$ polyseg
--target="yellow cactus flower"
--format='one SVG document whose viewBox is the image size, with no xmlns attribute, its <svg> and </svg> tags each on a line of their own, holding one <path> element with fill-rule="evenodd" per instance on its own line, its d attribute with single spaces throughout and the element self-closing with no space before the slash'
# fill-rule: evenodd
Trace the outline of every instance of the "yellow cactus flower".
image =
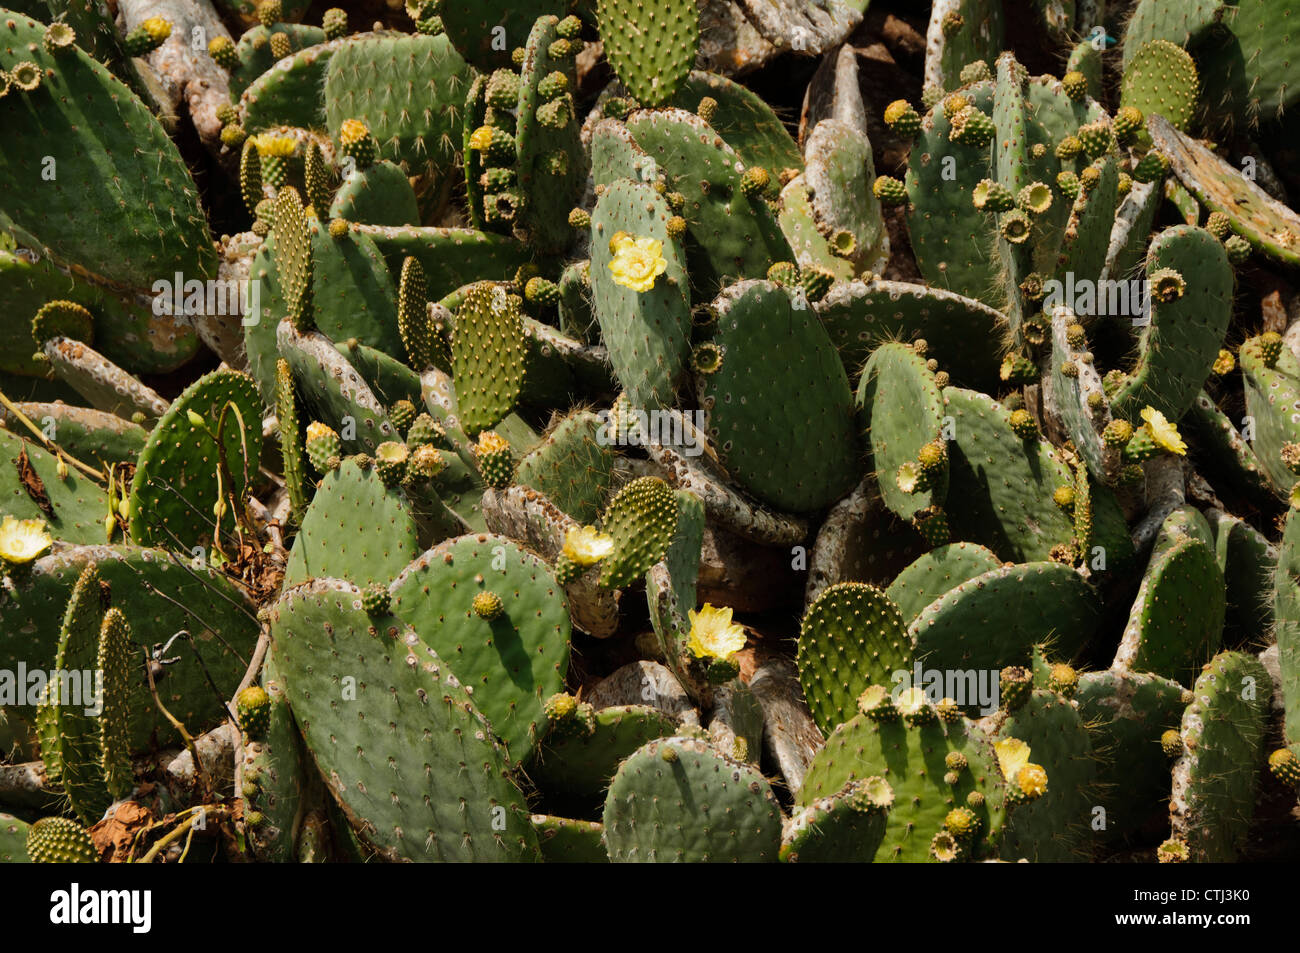
<svg viewBox="0 0 1300 953">
<path fill-rule="evenodd" d="M 35 519 L 19 520 L 10 515 L 6 515 L 0 525 L 0 559 L 11 564 L 24 564 L 32 561 L 41 555 L 52 546 L 53 540 L 46 530 L 46 525 L 43 520 Z"/>
<path fill-rule="evenodd" d="M 573 527 L 568 530 L 563 547 L 563 554 L 574 563 L 581 566 L 591 566 L 601 561 L 614 550 L 614 540 L 610 535 L 602 533 L 592 526 Z"/>
<path fill-rule="evenodd" d="M 469 139 L 469 148 L 476 151 L 482 151 L 487 149 L 491 146 L 493 138 L 493 129 L 489 126 L 481 126 L 472 133 Z"/>
<path fill-rule="evenodd" d="M 747 638 L 743 627 L 732 622 L 732 611 L 731 607 L 717 608 L 707 603 L 698 612 L 691 609 L 688 613 L 691 629 L 687 647 L 696 658 L 710 657 L 724 660 L 744 648 Z"/>
<path fill-rule="evenodd" d="M 1009 782 L 1016 778 L 1020 770 L 1029 763 L 1030 751 L 1029 745 L 1020 739 L 1012 738 L 1005 738 L 995 743 L 994 748 L 1003 777 Z"/>
<path fill-rule="evenodd" d="M 635 237 L 620 231 L 610 240 L 610 248 L 615 256 L 608 266 L 617 283 L 639 293 L 649 291 L 654 286 L 656 278 L 666 270 L 668 261 L 662 256 L 663 247 L 659 240 L 648 237 Z"/>
<path fill-rule="evenodd" d="M 364 121 L 354 118 L 348 118 L 340 125 L 339 138 L 345 144 L 354 143 L 363 139 L 370 133 Z"/>
<path fill-rule="evenodd" d="M 1166 419 L 1163 413 L 1149 406 L 1141 410 L 1141 416 L 1145 423 L 1148 431 L 1155 443 L 1168 452 L 1181 456 L 1186 454 L 1187 447 L 1174 424 Z"/>
<path fill-rule="evenodd" d="M 316 440 L 334 435 L 334 431 L 327 425 L 319 421 L 310 421 L 307 427 L 306 441 L 310 443 Z"/>
<path fill-rule="evenodd" d="M 172 33 L 172 24 L 162 17 L 149 17 L 141 25 L 146 34 L 156 43 L 163 43 Z"/>
<path fill-rule="evenodd" d="M 1048 777 L 1044 767 L 1034 763 L 1028 763 L 1021 768 L 1015 777 L 1015 782 L 1025 796 L 1031 798 L 1039 797 L 1046 792 L 1048 784 Z"/>
<path fill-rule="evenodd" d="M 268 133 L 251 137 L 251 140 L 261 156 L 278 157 L 287 157 L 292 155 L 296 148 L 296 141 L 292 136 L 274 135 Z"/>
<path fill-rule="evenodd" d="M 484 431 L 479 435 L 475 450 L 478 455 L 491 454 L 509 449 L 509 442 L 494 431 Z"/>
</svg>

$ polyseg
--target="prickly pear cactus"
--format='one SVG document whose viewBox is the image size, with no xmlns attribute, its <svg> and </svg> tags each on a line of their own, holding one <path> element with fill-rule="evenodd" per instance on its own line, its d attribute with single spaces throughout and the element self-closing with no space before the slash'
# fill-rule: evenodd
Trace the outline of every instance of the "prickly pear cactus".
<svg viewBox="0 0 1300 953">
<path fill-rule="evenodd" d="M 945 0 L 916 4 L 854 0 L 412 0 L 320 7 L 301 0 L 12 0 L 0 14 L 0 854 L 0 862 L 1075 862 L 1295 860 L 1300 714 L 1300 338 L 1294 273 L 1300 259 L 1295 115 L 1300 63 L 1290 46 L 1298 0 Z"/>
</svg>

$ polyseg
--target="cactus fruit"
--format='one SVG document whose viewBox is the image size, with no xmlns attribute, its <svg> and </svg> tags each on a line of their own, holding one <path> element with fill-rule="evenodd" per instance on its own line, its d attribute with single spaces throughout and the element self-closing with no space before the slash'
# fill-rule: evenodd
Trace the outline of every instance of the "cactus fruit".
<svg viewBox="0 0 1300 953">
<path fill-rule="evenodd" d="M 921 117 L 911 105 L 905 100 L 896 100 L 887 106 L 884 113 L 884 120 L 891 130 L 906 138 L 913 138 L 921 127 Z"/>
<path fill-rule="evenodd" d="M 251 739 L 258 740 L 264 737 L 269 727 L 271 703 L 269 695 L 261 686 L 252 685 L 240 692 L 236 699 L 236 713 L 240 727 Z"/>
<path fill-rule="evenodd" d="M 514 456 L 508 442 L 494 431 L 484 431 L 479 436 L 474 452 L 480 470 L 487 485 L 499 489 L 509 486 L 513 479 L 514 465 Z"/>
<path fill-rule="evenodd" d="M 308 424 L 305 445 L 306 454 L 316 472 L 322 475 L 334 468 L 330 461 L 338 459 L 341 449 L 341 442 L 337 433 L 331 428 L 319 421 L 313 421 Z"/>
</svg>

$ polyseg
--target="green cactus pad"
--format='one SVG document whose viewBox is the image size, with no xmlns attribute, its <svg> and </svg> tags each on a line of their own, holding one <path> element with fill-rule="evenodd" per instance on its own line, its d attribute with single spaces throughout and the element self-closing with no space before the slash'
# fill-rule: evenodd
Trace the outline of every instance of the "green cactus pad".
<svg viewBox="0 0 1300 953">
<path fill-rule="evenodd" d="M 216 535 L 223 536 L 235 527 L 234 507 L 241 506 L 250 481 L 257 474 L 262 442 L 261 405 L 254 382 L 247 375 L 232 371 L 214 371 L 195 382 L 181 394 L 151 432 L 147 445 L 141 453 L 131 489 L 129 531 L 134 542 L 188 550 L 195 545 L 211 545 Z M 219 520 L 213 510 L 219 499 L 225 503 L 223 516 Z M 218 435 L 224 448 L 224 472 L 218 442 Z"/>
<path fill-rule="evenodd" d="M 417 198 L 406 175 L 392 162 L 381 160 L 364 169 L 357 169 L 345 178 L 335 194 L 329 210 L 330 218 L 371 225 L 399 227 L 417 225 L 419 221 Z"/>
<path fill-rule="evenodd" d="M 745 167 L 762 167 L 775 176 L 787 169 L 802 169 L 803 159 L 798 146 L 772 107 L 754 91 L 732 79 L 715 73 L 692 70 L 668 103 L 684 111 L 695 111 L 703 97 L 709 97 L 717 104 L 707 122 L 736 152 Z"/>
<path fill-rule="evenodd" d="M 882 500 L 891 511 L 901 518 L 909 519 L 922 509 L 943 504 L 947 488 L 947 460 L 943 460 L 933 474 L 924 474 L 923 485 L 909 489 L 902 473 L 903 467 L 911 468 L 916 482 L 918 453 L 931 444 L 942 445 L 944 406 L 943 398 L 923 355 L 904 344 L 886 343 L 875 349 L 863 370 L 856 397 L 864 444 L 868 448 Z"/>
<path fill-rule="evenodd" d="M 812 202 L 812 194 L 802 174 L 794 178 L 782 189 L 778 214 L 778 223 L 794 254 L 794 261 L 800 269 L 820 268 L 832 274 L 837 283 L 849 281 L 855 273 L 853 263 L 835 254 L 828 239 L 819 229 Z"/>
<path fill-rule="evenodd" d="M 579 138 L 579 123 L 572 113 L 572 101 L 568 92 L 552 102 L 560 103 L 560 114 L 567 114 L 567 120 L 558 127 L 543 120 L 547 114 L 546 79 L 558 73 L 564 77 L 570 90 L 578 84 L 572 55 L 556 55 L 557 17 L 539 17 L 529 34 L 520 73 L 520 93 L 516 111 L 517 174 L 519 186 L 527 196 L 520 218 L 520 225 L 537 251 L 544 253 L 563 250 L 573 235 L 565 217 L 579 199 L 587 172 L 587 158 Z"/>
<path fill-rule="evenodd" d="M 1113 157 L 1107 156 L 1092 167 L 1099 169 L 1099 180 L 1086 193 L 1082 193 L 1071 207 L 1060 252 L 1061 260 L 1055 274 L 1062 276 L 1072 272 L 1077 282 L 1080 278 L 1094 281 L 1102 276 L 1115 216 L 1120 200 L 1118 193 L 1119 168 Z"/>
<path fill-rule="evenodd" d="M 696 659 L 687 647 L 690 629 L 687 613 L 697 607 L 697 587 L 705 524 L 705 508 L 699 498 L 687 491 L 677 491 L 678 521 L 672 541 L 662 561 L 651 568 L 646 576 L 646 594 L 651 623 L 668 665 L 691 696 L 698 699 L 706 694 L 708 690 Z"/>
<path fill-rule="evenodd" d="M 921 273 L 929 285 L 979 300 L 994 308 L 1001 308 L 1005 302 L 995 245 L 992 219 L 973 205 L 972 196 L 976 187 L 992 170 L 992 148 L 961 144 L 950 139 L 951 119 L 939 104 L 927 114 L 909 156 L 906 182 L 909 199 L 908 232 Z M 964 88 L 962 94 L 977 108 L 988 113 L 993 107 L 993 83 L 985 81 Z"/>
<path fill-rule="evenodd" d="M 296 524 L 300 523 L 306 508 L 307 474 L 301 421 L 290 367 L 287 361 L 280 360 L 277 367 L 276 411 L 283 472 L 286 489 L 290 502 L 290 519 Z"/>
<path fill-rule="evenodd" d="M 1283 731 L 1285 740 L 1294 749 L 1300 745 L 1300 518 L 1295 518 L 1288 512 L 1283 538 L 1280 543 L 1272 600 L 1279 654 L 1281 691 L 1285 708 Z"/>
<path fill-rule="evenodd" d="M 1234 862 L 1251 828 L 1273 684 L 1263 665 L 1250 654 L 1227 652 L 1217 655 L 1196 680 L 1191 703 L 1183 715 L 1180 731 L 1185 755 L 1174 765 L 1170 809 L 1173 834 L 1187 843 L 1193 860 L 1214 863 Z"/>
<path fill-rule="evenodd" d="M 478 535 L 448 540 L 421 556 L 399 574 L 390 587 L 393 614 L 414 629 L 423 642 L 444 658 L 510 752 L 520 759 L 538 742 L 544 701 L 563 687 L 569 656 L 570 619 L 564 594 L 545 563 L 502 536 Z M 494 592 L 503 603 L 501 616 L 488 620 L 475 613 L 472 602 L 482 592 Z"/>
<path fill-rule="evenodd" d="M 92 562 L 84 570 L 73 587 L 59 635 L 57 652 L 53 658 L 54 671 L 73 673 L 81 681 L 77 684 L 66 684 L 56 679 L 49 684 L 42 707 L 36 711 L 42 741 L 41 754 L 48 777 L 63 787 L 79 820 L 88 826 L 98 821 L 113 799 L 105 782 L 101 755 L 97 699 L 86 696 L 83 690 L 94 686 L 85 684 L 82 673 L 95 671 L 101 629 L 107 607 L 105 595 L 95 567 Z M 98 699 L 99 704 L 108 704 L 106 693 Z"/>
<path fill-rule="evenodd" d="M 373 238 L 394 274 L 399 273 L 401 264 L 407 256 L 416 256 L 424 270 L 430 300 L 437 300 L 476 279 L 508 280 L 530 259 L 527 247 L 514 239 L 465 228 L 395 227 L 360 225 L 353 230 Z"/>
<path fill-rule="evenodd" d="M 1017 807 L 1009 817 L 999 856 L 1013 862 L 1023 858 L 1033 863 L 1065 863 L 1085 861 L 1090 857 L 1094 836 L 1091 826 L 1096 795 L 1097 760 L 1089 733 L 1073 703 L 1052 692 L 1035 690 L 1028 701 L 1005 719 L 998 732 L 1000 738 L 1016 738 L 1029 744 L 1034 761 L 1045 767 L 1049 780 L 1048 791 L 1041 797 Z"/>
<path fill-rule="evenodd" d="M 260 23 L 245 31 L 240 37 L 234 51 L 238 64 L 230 71 L 229 84 L 232 97 L 238 98 L 253 83 L 276 65 L 277 58 L 271 47 L 271 37 L 276 34 L 283 34 L 288 38 L 290 51 L 303 50 L 321 45 L 326 41 L 324 29 L 313 25 L 281 22 L 269 28 Z"/>
<path fill-rule="evenodd" d="M 818 222 L 828 234 L 840 229 L 850 231 L 856 245 L 849 257 L 858 272 L 882 271 L 889 258 L 889 240 L 878 199 L 871 190 L 875 175 L 871 143 L 863 133 L 846 121 L 831 118 L 820 121 L 808 137 L 805 147 L 806 168 L 805 179 L 812 194 L 812 204 Z"/>
<path fill-rule="evenodd" d="M 697 377 L 698 397 L 707 414 L 709 437 L 721 461 L 736 481 L 763 501 L 784 511 L 805 512 L 824 507 L 848 491 L 857 480 L 858 443 L 847 377 L 837 353 L 819 322 L 805 309 L 796 308 L 786 292 L 768 281 L 747 281 L 731 287 L 713 303 L 719 326 L 712 340 L 722 351 L 722 367 L 714 373 Z M 789 354 L 801 354 L 800 366 L 791 366 Z"/>
<path fill-rule="evenodd" d="M 149 432 L 145 428 L 113 414 L 88 408 L 56 403 L 20 403 L 15 405 L 20 412 L 44 431 L 51 432 L 54 442 L 67 453 L 93 466 L 134 462 L 147 440 Z M 15 434 L 21 435 L 28 431 L 8 412 L 0 407 L 0 421 Z"/>
<path fill-rule="evenodd" d="M 1187 411 L 1209 375 L 1220 350 L 1231 317 L 1234 276 L 1221 243 L 1203 229 L 1184 225 L 1166 229 L 1152 241 L 1148 254 L 1147 281 L 1162 269 L 1174 269 L 1184 280 L 1186 287 L 1178 299 L 1164 303 L 1151 294 L 1150 322 L 1139 339 L 1139 357 L 1125 384 L 1112 398 L 1112 412 L 1137 425 L 1140 411 L 1149 405 L 1175 421 Z"/>
<path fill-rule="evenodd" d="M 326 474 L 311 501 L 285 567 L 285 586 L 292 586 L 317 578 L 330 577 L 347 580 L 363 587 L 375 582 L 388 583 L 418 554 L 417 528 L 411 506 L 400 490 L 386 488 L 372 468 L 363 469 L 354 459 L 345 459 L 337 469 Z"/>
<path fill-rule="evenodd" d="M 46 817 L 33 823 L 28 830 L 26 847 L 29 858 L 35 863 L 95 863 L 98 859 L 98 852 L 88 831 L 73 820 L 60 817 Z"/>
<path fill-rule="evenodd" d="M 1117 667 L 1157 674 L 1188 684 L 1206 661 L 1218 650 L 1222 634 L 1225 610 L 1225 585 L 1212 549 L 1198 538 L 1186 537 L 1152 558 L 1132 608 L 1116 658 Z"/>
<path fill-rule="evenodd" d="M 1189 504 L 1184 504 L 1172 510 L 1162 522 L 1152 545 L 1150 560 L 1156 559 L 1185 539 L 1190 538 L 1196 539 L 1212 550 L 1216 549 L 1214 535 L 1209 523 L 1199 510 Z"/>
<path fill-rule="evenodd" d="M 362 610 L 360 589 L 336 580 L 320 580 L 285 592 L 271 612 L 272 656 L 285 684 L 286 697 L 319 770 L 362 841 L 390 859 L 484 861 L 536 860 L 536 836 L 529 823 L 526 802 L 508 775 L 510 765 L 504 750 L 492 740 L 486 723 L 447 666 L 408 627 L 391 617 L 373 620 Z M 373 725 L 393 727 L 375 732 Z M 345 678 L 351 690 L 341 691 Z"/>
<path fill-rule="evenodd" d="M 22 61 L 33 62 L 41 72 L 41 86 L 30 92 L 15 90 L 0 100 L 0 120 L 7 132 L 9 145 L 0 164 L 0 185 L 7 197 L 5 211 L 11 220 L 37 236 L 59 260 L 138 291 L 151 289 L 160 276 L 172 281 L 176 273 L 199 280 L 216 276 L 217 258 L 191 175 L 163 128 L 137 96 L 88 55 L 77 48 L 56 55 L 43 48 L 44 24 L 13 14 L 0 55 L 0 68 L 8 72 Z M 56 179 L 49 180 L 47 156 L 54 157 Z M 160 214 L 159 192 L 165 190 L 167 214 Z"/>
<path fill-rule="evenodd" d="M 572 819 L 540 814 L 533 814 L 531 819 L 539 844 L 544 862 L 558 863 L 608 863 L 608 857 L 603 844 L 603 826 L 598 822 Z"/>
<path fill-rule="evenodd" d="M 566 737 L 562 732 L 546 730 L 526 769 L 529 777 L 548 798 L 583 805 L 599 803 L 621 762 L 650 741 L 676 734 L 679 726 L 678 719 L 659 709 L 643 705 L 612 706 L 594 712 L 592 732 Z"/>
<path fill-rule="evenodd" d="M 339 238 L 332 237 L 325 225 L 314 219 L 307 221 L 311 261 L 309 301 L 312 325 L 334 342 L 354 340 L 396 356 L 403 354 L 398 327 L 396 286 L 372 237 L 354 230 Z M 274 232 L 254 258 L 252 275 L 261 278 L 261 314 L 247 318 L 253 322 L 244 328 L 245 345 L 249 354 L 251 370 L 269 403 L 272 391 L 266 391 L 265 373 L 274 374 L 277 322 L 289 297 L 283 266 L 278 262 L 273 270 L 268 267 L 281 243 Z"/>
<path fill-rule="evenodd" d="M 613 538 L 614 549 L 602 562 L 601 584 L 611 589 L 627 585 L 642 575 L 653 565 L 663 559 L 673 539 L 678 519 L 677 499 L 667 484 L 655 477 L 642 477 L 624 486 L 612 500 L 602 520 L 602 530 Z"/>
<path fill-rule="evenodd" d="M 460 423 L 470 437 L 498 424 L 514 407 L 525 377 L 523 334 L 517 306 L 502 287 L 489 282 L 483 282 L 473 285 L 465 296 L 457 312 L 451 352 Z"/>
<path fill-rule="evenodd" d="M 41 306 L 52 300 L 71 300 L 90 311 L 99 330 L 98 349 L 111 361 L 137 373 L 169 372 L 193 358 L 200 343 L 194 328 L 166 313 L 155 314 L 150 303 L 137 296 L 94 284 L 74 271 L 59 268 L 48 256 L 23 246 L 6 247 L 7 236 L 0 231 L 0 290 L 16 320 L 6 321 L 0 332 L 0 369 L 21 374 L 43 373 L 33 356 L 42 342 L 33 339 L 31 321 L 17 320 L 19 315 L 34 315 Z M 165 300 L 174 307 L 174 296 Z"/>
<path fill-rule="evenodd" d="M 512 0 L 512 3 L 459 4 L 439 4 L 438 16 L 447 35 L 461 56 L 480 71 L 511 66 L 511 50 L 523 47 L 538 17 L 555 12 L 555 5 L 547 0 Z"/>
<path fill-rule="evenodd" d="M 1110 421 L 1110 408 L 1105 399 L 1103 384 L 1094 367 L 1084 359 L 1088 345 L 1086 338 L 1076 346 L 1070 342 L 1071 328 L 1077 321 L 1076 314 L 1065 305 L 1052 308 L 1050 396 L 1052 407 L 1061 421 L 1067 434 L 1090 471 L 1100 479 L 1113 480 L 1120 462 L 1120 453 L 1104 444 L 1101 433 Z"/>
<path fill-rule="evenodd" d="M 1274 485 L 1255 448 L 1256 444 L 1267 453 L 1280 452 L 1281 442 L 1290 431 L 1289 426 L 1278 426 L 1286 420 L 1273 413 L 1272 404 L 1260 401 L 1260 379 L 1255 376 L 1261 366 L 1257 362 L 1244 375 L 1247 411 L 1256 413 L 1256 438 L 1254 443 L 1246 441 L 1234 422 L 1206 392 L 1201 392 L 1178 426 L 1194 450 L 1208 477 L 1218 486 L 1220 481 L 1247 496 L 1262 500 L 1282 498 L 1289 489 L 1289 484 Z M 1286 481 L 1279 458 L 1273 472 L 1279 479 Z M 1263 407 L 1267 412 L 1258 414 Z M 1270 372 L 1263 377 L 1273 377 Z"/>
<path fill-rule="evenodd" d="M 666 0 L 656 3 L 650 17 L 643 6 L 624 0 L 597 0 L 596 15 L 607 58 L 621 82 L 637 100 L 650 106 L 658 106 L 670 101 L 691 70 L 699 40 L 698 14 L 693 0 Z"/>
<path fill-rule="evenodd" d="M 813 802 L 793 816 L 783 839 L 781 859 L 786 862 L 841 863 L 870 863 L 884 838 L 887 816 L 893 801 L 893 789 L 880 777 L 852 781 L 839 793 Z"/>
<path fill-rule="evenodd" d="M 314 332 L 300 335 L 286 319 L 276 328 L 279 351 L 290 366 L 306 412 L 338 431 L 345 451 L 373 453 L 380 443 L 396 438 L 396 431 L 388 420 L 386 410 L 362 376 L 322 333 Z"/>
<path fill-rule="evenodd" d="M 564 512 L 582 524 L 594 524 L 605 507 L 611 486 L 614 453 L 603 436 L 605 423 L 594 413 L 579 411 L 564 418 L 543 438 L 542 442 L 520 461 L 514 476 L 515 483 L 538 490 Z"/>
<path fill-rule="evenodd" d="M 1036 440 L 1023 441 L 1011 428 L 1008 411 L 983 394 L 951 387 L 944 389 L 946 413 L 953 417 L 953 437 L 949 445 L 949 497 L 961 503 L 951 508 L 948 515 L 955 537 L 982 543 L 1006 560 L 1029 561 L 1047 559 L 1052 547 L 1071 540 L 1074 528 L 1068 516 L 1051 500 L 1056 488 L 1072 484 L 1072 476 L 1047 442 Z"/>
<path fill-rule="evenodd" d="M 402 400 L 409 400 L 415 406 L 422 404 L 420 377 L 410 367 L 386 353 L 359 343 L 350 342 L 337 343 L 336 348 L 360 375 L 376 399 L 385 406 L 390 407 Z"/>
<path fill-rule="evenodd" d="M 1034 562 L 991 570 L 955 586 L 919 613 L 909 626 L 909 636 L 914 640 L 916 657 L 923 660 L 927 668 L 946 670 L 999 669 L 1006 666 L 1028 664 L 1033 646 L 1050 641 L 1055 655 L 1068 659 L 1085 648 L 1101 623 L 1101 606 L 1091 587 L 1070 567 L 1054 562 Z"/>
<path fill-rule="evenodd" d="M 308 766 L 303 745 L 288 705 L 284 681 L 271 657 L 263 665 L 263 683 L 270 700 L 268 726 L 263 738 L 245 743 L 242 767 L 242 790 L 238 792 L 244 805 L 245 818 L 251 810 L 263 815 L 264 823 L 248 832 L 254 856 L 265 862 L 286 862 L 294 859 L 295 838 L 301 825 L 300 806 L 303 802 Z"/>
<path fill-rule="evenodd" d="M 1218 29 L 1208 35 L 1197 48 L 1198 61 L 1202 66 L 1207 100 L 1217 118 L 1230 126 L 1239 123 L 1255 124 L 1279 120 L 1296 105 L 1297 88 L 1289 78 L 1295 56 L 1291 30 L 1278 28 L 1278 24 L 1292 22 L 1298 11 L 1294 0 L 1239 0 L 1222 6 L 1222 16 L 1216 18 Z"/>
<path fill-rule="evenodd" d="M 682 193 L 690 213 L 687 219 L 689 273 L 701 299 L 715 295 L 731 278 L 762 278 L 774 262 L 793 260 L 793 253 L 781 232 L 774 213 L 761 198 L 750 198 L 741 189 L 741 173 L 736 153 L 698 116 L 678 109 L 640 110 L 629 116 L 626 123 L 638 146 L 652 157 L 667 179 L 668 191 Z"/>
<path fill-rule="evenodd" d="M 1225 578 L 1227 601 L 1225 619 L 1224 645 L 1231 647 L 1251 643 L 1258 633 L 1267 629 L 1271 616 L 1268 600 L 1260 595 L 1271 591 L 1278 561 L 1278 551 L 1265 536 L 1248 523 L 1216 509 L 1211 509 L 1204 514 L 1212 530 L 1217 563 Z"/>
<path fill-rule="evenodd" d="M 23 438 L 21 434 L 0 429 L 0 512 L 18 519 L 36 519 L 45 521 L 52 536 L 70 543 L 91 543 L 104 541 L 104 521 L 109 513 L 106 491 L 70 467 L 66 478 L 59 478 L 57 459 L 34 442 Z M 22 478 L 19 462 L 25 453 L 31 469 L 44 488 L 44 497 L 38 492 L 35 497 Z M 48 513 L 41 503 L 50 507 Z"/>
<path fill-rule="evenodd" d="M 1141 110 L 1144 116 L 1160 115 L 1182 132 L 1188 129 L 1197 104 L 1200 83 L 1194 60 L 1183 48 L 1167 40 L 1155 39 L 1143 43 L 1133 52 L 1127 50 L 1120 93 L 1121 106 L 1132 106 Z"/>
<path fill-rule="evenodd" d="M 1176 3 L 1169 3 L 1164 0 L 1138 0 L 1125 26 L 1121 50 L 1124 69 L 1149 40 L 1165 40 L 1184 47 L 1200 41 L 1221 19 L 1225 5 L 1224 0 L 1182 0 Z"/>
<path fill-rule="evenodd" d="M 925 83 L 941 91 L 950 91 L 963 85 L 959 77 L 966 66 L 980 60 L 990 64 L 1004 47 L 1005 20 L 1002 5 L 994 0 L 940 0 L 932 4 L 928 30 L 926 36 Z"/>
<path fill-rule="evenodd" d="M 54 660 L 64 614 L 74 585 L 91 562 L 112 591 L 114 607 L 123 612 L 134 642 L 131 654 L 137 659 L 160 648 L 182 629 L 190 633 L 195 644 L 181 637 L 169 647 L 156 679 L 160 698 L 174 716 L 196 735 L 227 719 L 223 701 L 231 695 L 247 669 L 259 631 L 251 601 L 218 569 L 160 550 L 126 546 L 89 545 L 64 548 L 33 563 L 0 612 L 0 665 L 12 671 L 21 659 L 30 666 L 33 658 Z M 133 680 L 129 708 L 133 712 L 131 750 L 146 750 L 155 735 L 159 744 L 179 743 L 179 736 L 153 704 L 145 678 Z M 23 709 L 6 709 L 9 719 L 30 717 Z"/>
<path fill-rule="evenodd" d="M 31 862 L 26 853 L 26 844 L 29 827 L 27 823 L 4 812 L 0 812 L 0 864 L 22 864 Z"/>
<path fill-rule="evenodd" d="M 1113 670 L 1080 675 L 1076 699 L 1080 716 L 1093 734 L 1093 748 L 1099 754 L 1096 804 L 1104 810 L 1104 826 L 1098 827 L 1099 836 L 1111 843 L 1167 822 L 1167 799 L 1170 779 L 1167 761 L 1157 755 L 1162 733 L 1178 726 L 1186 703 L 1187 690 L 1178 684 L 1155 675 Z"/>
<path fill-rule="evenodd" d="M 894 805 L 889 814 L 884 840 L 876 854 L 877 862 L 933 862 L 930 850 L 932 837 L 944 827 L 944 820 L 953 808 L 970 805 L 969 795 L 978 791 L 983 802 L 973 808 L 980 823 L 980 838 L 976 846 L 982 853 L 985 843 L 996 843 L 1006 822 L 1005 789 L 990 740 L 980 730 L 964 720 L 948 726 L 939 720 L 915 727 L 899 720 L 875 722 L 861 713 L 838 727 L 813 759 L 795 800 L 802 807 L 834 794 L 852 780 L 880 776 L 894 790 Z M 951 752 L 961 753 L 967 765 L 951 785 L 946 780 L 946 759 Z"/>
<path fill-rule="evenodd" d="M 989 550 L 977 543 L 957 542 L 938 547 L 922 555 L 901 572 L 884 593 L 897 606 L 905 625 L 910 625 L 927 606 L 962 583 L 999 568 L 1002 562 Z"/>
<path fill-rule="evenodd" d="M 686 364 L 691 328 L 689 285 L 683 245 L 668 234 L 667 223 L 672 214 L 665 200 L 649 186 L 627 180 L 614 181 L 599 198 L 592 216 L 590 280 L 593 311 L 600 325 L 614 371 L 634 407 L 652 411 L 669 405 Z M 638 240 L 658 241 L 664 269 L 647 289 L 632 288 L 611 269 L 620 259 L 611 246 L 620 232 Z"/>
<path fill-rule="evenodd" d="M 1270 368 L 1264 357 L 1259 338 L 1252 338 L 1242 344 L 1239 353 L 1246 404 L 1246 415 L 1254 424 L 1254 439 L 1250 442 L 1261 468 L 1279 494 L 1286 494 L 1298 479 L 1285 465 L 1280 454 L 1285 443 L 1300 442 L 1300 367 L 1300 362 L 1288 348 L 1284 347 Z"/>
<path fill-rule="evenodd" d="M 814 307 L 852 377 L 880 342 L 920 337 L 931 345 L 926 356 L 935 358 L 957 384 L 991 391 L 996 388 L 1000 353 L 982 348 L 963 347 L 961 342 L 973 340 L 998 341 L 1006 334 L 1006 317 L 978 300 L 924 285 L 893 281 L 878 280 L 869 282 L 857 281 L 837 285 Z"/>
<path fill-rule="evenodd" d="M 906 633 L 906 623 L 896 607 L 882 591 L 861 583 L 839 583 L 824 590 L 807 610 L 801 625 L 797 658 L 801 688 L 819 728 L 827 735 L 855 714 L 858 698 L 869 685 L 877 685 L 892 690 L 898 686 L 897 672 L 912 674 L 912 641 Z"/>
<path fill-rule="evenodd" d="M 323 83 L 328 133 L 336 140 L 343 122 L 351 118 L 364 121 L 380 145 L 382 157 L 400 164 L 412 175 L 445 176 L 454 166 L 461 127 L 457 114 L 469 85 L 471 71 L 446 35 L 379 36 L 351 37 L 331 56 Z M 424 91 L 419 109 L 409 108 L 409 90 L 418 88 Z"/>
<path fill-rule="evenodd" d="M 683 736 L 650 742 L 624 761 L 610 784 L 602 819 L 605 843 L 611 862 L 775 862 L 780 851 L 782 813 L 767 780 L 750 766 L 731 759 L 706 742 Z"/>
<path fill-rule="evenodd" d="M 349 41 L 340 39 L 298 49 L 253 80 L 240 94 L 241 124 L 250 134 L 279 125 L 316 129 L 324 128 L 326 124 L 325 108 L 322 93 L 329 62 L 335 52 Z"/>
</svg>

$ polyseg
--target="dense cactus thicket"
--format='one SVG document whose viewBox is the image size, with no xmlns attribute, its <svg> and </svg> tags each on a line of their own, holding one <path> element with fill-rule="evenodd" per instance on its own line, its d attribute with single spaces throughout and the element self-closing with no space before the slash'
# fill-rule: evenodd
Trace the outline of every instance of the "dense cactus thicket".
<svg viewBox="0 0 1300 953">
<path fill-rule="evenodd" d="M 329 8 L 300 0 L 0 0 L 0 862 L 592 861 L 1215 862 L 1300 857 L 1300 220 L 1286 198 L 1300 190 L 1300 0 L 469 0 L 389 0 Z"/>
</svg>

